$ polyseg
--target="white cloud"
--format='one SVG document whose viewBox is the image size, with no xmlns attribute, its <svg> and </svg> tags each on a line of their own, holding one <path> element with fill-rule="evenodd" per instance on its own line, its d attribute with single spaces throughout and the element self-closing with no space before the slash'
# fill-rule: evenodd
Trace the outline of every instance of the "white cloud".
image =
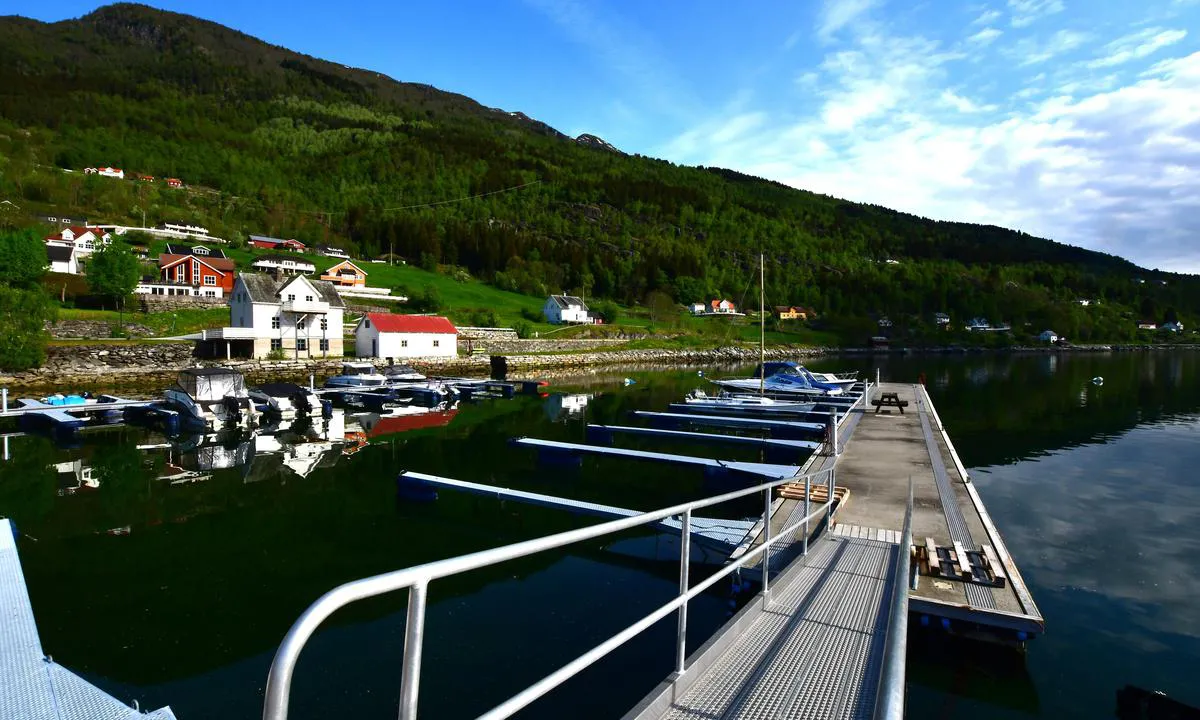
<svg viewBox="0 0 1200 720">
<path fill-rule="evenodd" d="M 986 9 L 970 24 L 975 25 L 988 25 L 999 19 L 1003 15 L 1000 11 L 993 9 Z"/>
<path fill-rule="evenodd" d="M 1002 35 L 1002 31 L 992 27 L 986 27 L 981 30 L 968 37 L 967 41 L 972 44 L 979 46 L 986 46 Z"/>
<path fill-rule="evenodd" d="M 1063 29 L 1056 32 L 1044 41 L 1034 37 L 1026 37 L 1004 50 L 1005 54 L 1016 61 L 1022 66 L 1038 64 L 1060 55 L 1076 50 L 1085 44 L 1090 38 L 1089 34 L 1077 31 Z"/>
<path fill-rule="evenodd" d="M 942 219 L 995 224 L 1127 256 L 1140 263 L 1181 271 L 1200 270 L 1200 184 L 1200 53 L 1163 61 L 1132 77 L 1095 74 L 1082 65 L 1046 62 L 1086 46 L 1089 35 L 1065 29 L 1046 37 L 1028 39 L 1005 48 L 1011 70 L 1001 73 L 1005 109 L 996 106 L 996 67 L 976 68 L 938 42 L 924 38 L 887 36 L 876 26 L 859 26 L 806 77 L 806 100 L 817 104 L 790 117 L 743 108 L 726 112 L 683 134 L 660 150 L 672 160 L 730 167 L 813 191 Z M 979 72 L 977 84 L 962 72 Z M 1045 72 L 1030 72 L 1035 64 L 1047 68 Z"/>
<path fill-rule="evenodd" d="M 1158 50 L 1183 40 L 1187 35 L 1186 30 L 1165 30 L 1161 28 L 1148 28 L 1110 42 L 1105 48 L 1106 54 L 1091 61 L 1087 65 L 1091 68 L 1111 67 L 1146 57 Z"/>
<path fill-rule="evenodd" d="M 1030 25 L 1042 17 L 1061 12 L 1066 8 L 1061 0 L 1008 0 L 1008 7 L 1012 15 L 1010 22 L 1013 27 L 1024 27 Z"/>
<path fill-rule="evenodd" d="M 880 0 L 825 0 L 821 11 L 817 29 L 817 33 L 820 38 L 828 40 L 840 30 L 856 20 L 878 4 Z"/>
</svg>

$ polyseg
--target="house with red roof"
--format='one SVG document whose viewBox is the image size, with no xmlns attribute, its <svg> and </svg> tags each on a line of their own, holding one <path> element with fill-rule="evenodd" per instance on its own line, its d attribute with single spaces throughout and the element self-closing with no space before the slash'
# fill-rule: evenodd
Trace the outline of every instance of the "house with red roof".
<svg viewBox="0 0 1200 720">
<path fill-rule="evenodd" d="M 232 291 L 236 275 L 235 262 L 226 258 L 197 253 L 191 248 L 187 248 L 193 252 L 186 253 L 164 253 L 159 257 L 160 280 L 164 282 L 182 286 L 190 286 L 200 291 L 198 295 L 209 297 L 223 297 Z M 212 252 L 202 247 L 198 249 Z"/>
<path fill-rule="evenodd" d="M 77 256 L 84 257 L 89 255 L 103 245 L 107 245 L 111 242 L 111 238 L 105 230 L 93 227 L 75 226 L 69 226 L 56 233 L 45 237 L 46 245 L 73 246 Z"/>
<path fill-rule="evenodd" d="M 430 357 L 455 357 L 457 353 L 457 329 L 447 318 L 438 316 L 412 315 L 385 313 L 366 313 L 355 328 L 356 344 L 356 356 L 362 357 L 397 358 Z"/>
</svg>

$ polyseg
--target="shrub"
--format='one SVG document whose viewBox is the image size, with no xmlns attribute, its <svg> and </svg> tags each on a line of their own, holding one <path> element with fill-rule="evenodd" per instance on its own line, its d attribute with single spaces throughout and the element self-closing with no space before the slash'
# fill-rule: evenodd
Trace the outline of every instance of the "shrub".
<svg viewBox="0 0 1200 720">
<path fill-rule="evenodd" d="M 522 318 L 531 322 L 539 322 L 543 319 L 541 311 L 531 309 L 526 307 L 521 309 L 520 314 Z"/>
<path fill-rule="evenodd" d="M 526 339 L 532 336 L 533 326 L 527 321 L 522 319 L 515 322 L 513 327 L 519 339 Z"/>
<path fill-rule="evenodd" d="M 279 348 L 270 350 L 265 359 L 272 360 L 285 360 L 286 358 L 285 351 L 281 348 Z"/>
</svg>

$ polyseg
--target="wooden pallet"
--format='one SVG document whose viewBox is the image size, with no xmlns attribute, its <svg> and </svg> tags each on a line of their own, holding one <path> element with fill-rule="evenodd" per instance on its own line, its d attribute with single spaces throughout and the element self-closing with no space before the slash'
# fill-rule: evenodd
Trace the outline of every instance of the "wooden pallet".
<svg viewBox="0 0 1200 720">
<path fill-rule="evenodd" d="M 779 496 L 786 499 L 805 500 L 805 485 L 801 483 L 790 483 L 780 487 Z M 825 503 L 828 499 L 828 488 L 826 484 L 811 485 L 811 494 L 810 501 L 817 504 Z M 848 489 L 837 485 L 834 489 L 834 497 L 841 506 L 846 504 L 849 494 Z"/>
<path fill-rule="evenodd" d="M 914 547 L 921 574 L 934 577 L 939 577 L 1001 588 L 1006 587 L 1007 575 L 993 548 L 984 544 L 979 551 L 968 551 L 957 541 L 950 546 L 937 546 L 933 539 L 926 537 L 923 545 L 917 543 Z"/>
</svg>

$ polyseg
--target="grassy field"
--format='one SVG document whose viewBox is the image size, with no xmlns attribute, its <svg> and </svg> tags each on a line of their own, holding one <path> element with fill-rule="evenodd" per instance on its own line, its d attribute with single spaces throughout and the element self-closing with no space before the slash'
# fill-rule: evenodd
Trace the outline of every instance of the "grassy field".
<svg viewBox="0 0 1200 720">
<path fill-rule="evenodd" d="M 104 310 L 83 310 L 71 308 L 62 308 L 58 310 L 58 320 L 83 320 L 108 322 L 115 327 L 122 321 L 128 324 L 138 324 L 147 326 L 158 336 L 170 336 L 196 332 L 202 329 L 226 326 L 229 322 L 229 310 L 224 307 L 184 310 L 166 313 L 119 312 Z"/>
</svg>

